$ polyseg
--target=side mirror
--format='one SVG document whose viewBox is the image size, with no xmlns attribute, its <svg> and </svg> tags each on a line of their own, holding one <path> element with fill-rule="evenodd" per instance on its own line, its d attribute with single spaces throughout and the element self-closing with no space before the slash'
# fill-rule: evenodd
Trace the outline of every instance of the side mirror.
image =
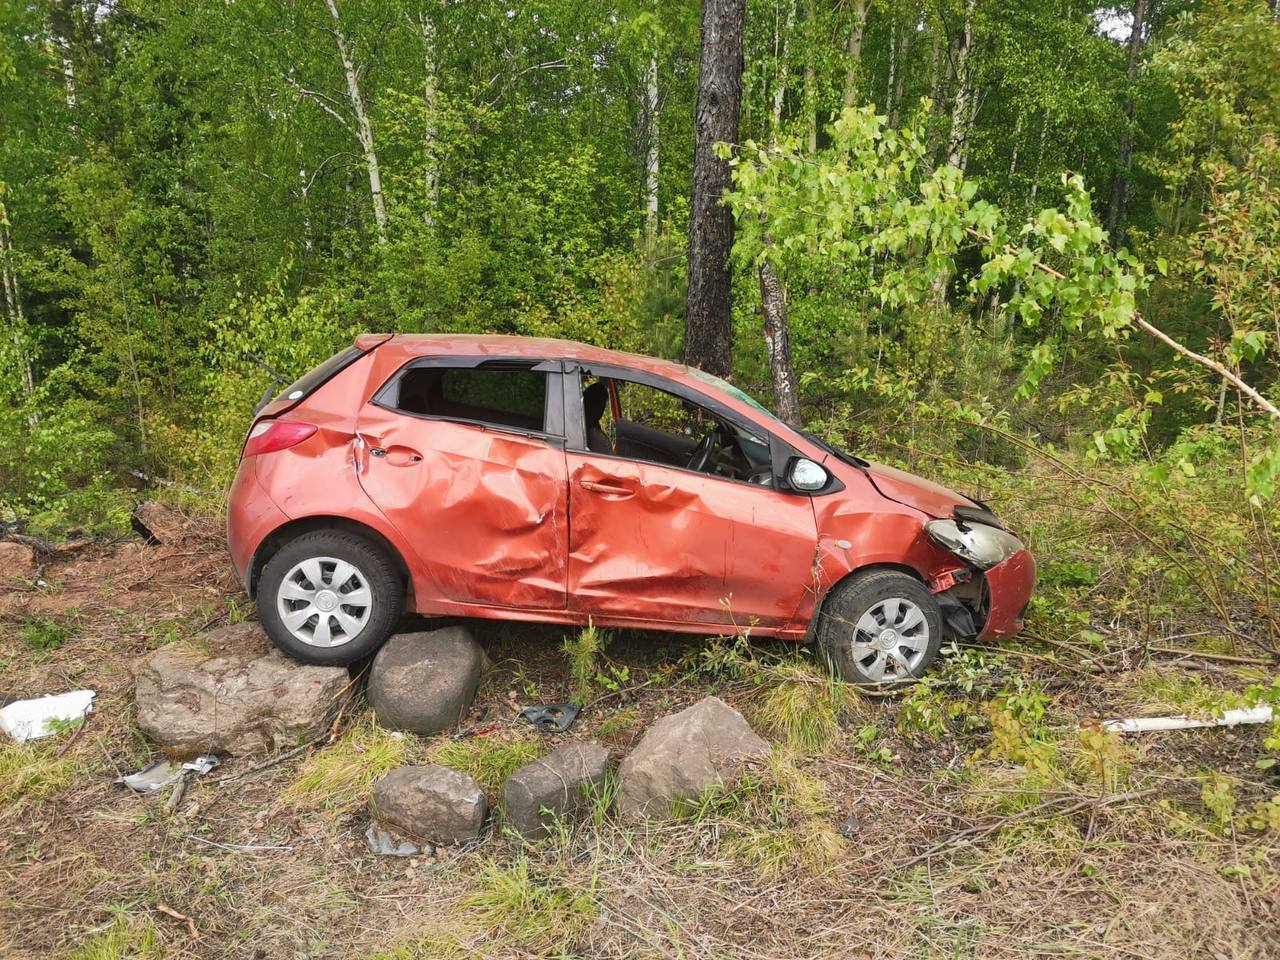
<svg viewBox="0 0 1280 960">
<path fill-rule="evenodd" d="M 796 491 L 806 493 L 814 493 L 822 490 L 827 487 L 831 478 L 827 471 L 820 465 L 811 460 L 801 457 L 796 457 L 789 464 L 787 478 L 789 485 Z"/>
</svg>

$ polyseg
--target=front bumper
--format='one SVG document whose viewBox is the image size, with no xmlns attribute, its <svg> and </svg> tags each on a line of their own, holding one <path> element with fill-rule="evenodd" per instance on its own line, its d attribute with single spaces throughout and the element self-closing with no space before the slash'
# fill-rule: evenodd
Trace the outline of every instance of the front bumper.
<svg viewBox="0 0 1280 960">
<path fill-rule="evenodd" d="M 990 602 L 986 622 L 978 636 L 981 640 L 997 640 L 1013 636 L 1023 629 L 1025 612 L 1035 585 L 1036 567 L 1034 559 L 1028 550 L 1024 549 L 1017 552 L 984 573 Z"/>
</svg>

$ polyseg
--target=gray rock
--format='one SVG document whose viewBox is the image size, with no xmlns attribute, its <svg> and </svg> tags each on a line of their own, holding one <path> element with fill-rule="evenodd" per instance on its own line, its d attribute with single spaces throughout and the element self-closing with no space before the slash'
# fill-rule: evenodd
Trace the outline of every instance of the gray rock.
<svg viewBox="0 0 1280 960">
<path fill-rule="evenodd" d="M 308 735 L 321 729 L 337 707 L 350 678 L 346 668 L 304 665 L 275 652 L 258 624 L 247 622 L 211 630 L 192 641 L 168 644 L 140 660 L 136 667 L 136 691 L 138 726 L 154 741 L 176 756 L 206 753 L 241 755 L 260 753 L 297 745 Z"/>
<path fill-rule="evenodd" d="M 479 784 L 468 775 L 444 766 L 400 766 L 375 783 L 371 801 L 371 811 L 375 822 L 383 828 L 417 842 L 453 844 L 476 838 L 480 834 L 488 810 L 486 798 Z"/>
<path fill-rule="evenodd" d="M 455 626 L 433 631 L 395 635 L 386 642 L 375 656 L 366 693 L 380 724 L 388 728 L 429 735 L 453 729 L 465 715 L 475 696 L 484 662 L 482 650 L 466 627 Z"/>
<path fill-rule="evenodd" d="M 655 722 L 620 767 L 617 809 L 620 814 L 659 817 L 668 816 L 676 800 L 696 798 L 705 790 L 737 772 L 746 761 L 766 757 L 770 751 L 769 744 L 753 732 L 741 714 L 716 697 L 707 697 L 686 709 Z"/>
<path fill-rule="evenodd" d="M 540 839 L 548 835 L 550 826 L 557 820 L 575 816 L 588 806 L 590 789 L 603 787 L 609 750 L 597 742 L 565 744 L 548 755 L 521 768 L 505 781 L 502 787 L 502 808 L 506 824 L 527 839 Z"/>
</svg>

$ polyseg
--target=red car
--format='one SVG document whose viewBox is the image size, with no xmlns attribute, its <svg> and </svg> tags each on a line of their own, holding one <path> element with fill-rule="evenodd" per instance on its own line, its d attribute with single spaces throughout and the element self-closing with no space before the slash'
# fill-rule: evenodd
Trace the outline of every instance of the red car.
<svg viewBox="0 0 1280 960">
<path fill-rule="evenodd" d="M 290 656 L 312 663 L 346 664 L 375 652 L 406 609 L 417 613 L 723 634 L 749 627 L 753 635 L 817 641 L 844 678 L 865 683 L 893 683 L 917 676 L 932 663 L 944 638 L 1003 638 L 1020 631 L 1036 573 L 1032 556 L 985 506 L 920 478 L 850 456 L 782 422 L 740 390 L 716 377 L 676 363 L 558 340 L 464 335 L 366 335 L 298 380 L 259 412 L 248 434 L 229 503 L 228 538 L 233 561 L 274 643 Z"/>
</svg>

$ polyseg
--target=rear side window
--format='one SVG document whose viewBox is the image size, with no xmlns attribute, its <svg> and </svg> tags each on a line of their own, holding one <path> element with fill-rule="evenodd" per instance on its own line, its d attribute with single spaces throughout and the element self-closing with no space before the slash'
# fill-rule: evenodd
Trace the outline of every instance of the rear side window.
<svg viewBox="0 0 1280 960">
<path fill-rule="evenodd" d="M 352 346 L 336 354 L 312 369 L 287 387 L 275 399 L 279 401 L 299 401 L 340 372 L 365 353 L 362 349 Z"/>
<path fill-rule="evenodd" d="M 507 362 L 469 367 L 424 366 L 408 370 L 401 377 L 394 407 L 406 413 L 470 421 L 537 432 L 546 432 L 547 373 L 532 369 L 534 365 Z"/>
</svg>

